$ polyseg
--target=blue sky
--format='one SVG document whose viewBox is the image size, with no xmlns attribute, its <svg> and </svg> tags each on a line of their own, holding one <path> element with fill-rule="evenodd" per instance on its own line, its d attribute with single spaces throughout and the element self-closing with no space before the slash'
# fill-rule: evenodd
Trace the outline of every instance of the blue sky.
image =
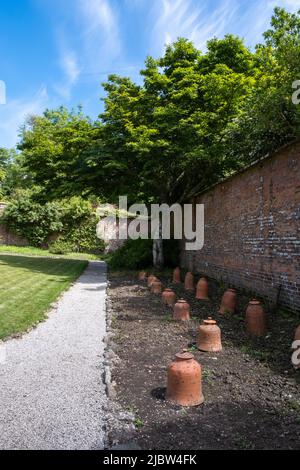
<svg viewBox="0 0 300 470">
<path fill-rule="evenodd" d="M 274 5 L 282 6 L 293 12 L 300 7 L 300 0 L 129 0 L 0 0 L 0 80 L 6 81 L 7 103 L 0 106 L 0 146 L 10 147 L 16 144 L 18 129 L 28 114 L 40 113 L 47 107 L 55 107 L 62 104 L 71 107 L 82 104 L 86 113 L 94 118 L 104 109 L 100 99 L 103 94 L 101 84 L 109 73 L 116 73 L 138 79 L 138 71 L 142 68 L 145 57 L 150 54 L 156 57 L 162 53 L 165 45 L 180 36 L 192 39 L 199 48 L 204 49 L 206 40 L 214 36 L 221 37 L 228 33 L 237 34 L 245 38 L 246 45 L 252 46 L 261 40 L 261 33 L 267 29 Z"/>
</svg>

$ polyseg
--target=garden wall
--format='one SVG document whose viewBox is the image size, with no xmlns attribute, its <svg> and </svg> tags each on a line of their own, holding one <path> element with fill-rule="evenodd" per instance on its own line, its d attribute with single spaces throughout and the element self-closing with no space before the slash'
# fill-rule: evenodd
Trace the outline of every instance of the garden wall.
<svg viewBox="0 0 300 470">
<path fill-rule="evenodd" d="M 23 246 L 27 246 L 28 244 L 27 240 L 16 235 L 11 232 L 2 224 L 0 224 L 0 245 L 6 245 Z M 5 209 L 6 205 L 5 203 L 0 203 L 0 214 Z"/>
<path fill-rule="evenodd" d="M 0 224 L 0 245 L 5 245 L 24 246 L 28 246 L 28 244 L 27 240 L 20 237 L 14 234 L 8 230 L 7 229 L 4 225 Z"/>
<path fill-rule="evenodd" d="M 126 240 L 119 240 L 119 234 L 121 226 L 127 229 L 128 224 L 131 219 L 124 219 L 120 218 L 116 219 L 115 217 L 106 217 L 100 221 L 97 226 L 97 232 L 98 236 L 104 241 L 106 246 L 105 251 L 107 253 L 113 252 L 117 250 L 123 246 Z"/>
<path fill-rule="evenodd" d="M 264 297 L 272 303 L 300 313 L 300 141 L 285 147 L 275 154 L 261 160 L 245 170 L 218 184 L 198 196 L 193 202 L 205 205 L 205 247 L 199 252 L 186 252 L 182 244 L 181 261 L 183 266 L 197 273 L 206 275 L 237 287 L 246 289 Z"/>
</svg>

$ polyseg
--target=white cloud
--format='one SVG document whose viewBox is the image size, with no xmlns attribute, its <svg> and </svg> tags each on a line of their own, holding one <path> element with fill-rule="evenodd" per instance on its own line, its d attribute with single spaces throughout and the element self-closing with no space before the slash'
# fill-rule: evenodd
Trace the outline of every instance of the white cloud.
<svg viewBox="0 0 300 470">
<path fill-rule="evenodd" d="M 100 28 L 104 28 L 108 32 L 115 27 L 115 14 L 108 1 L 106 0 L 88 0 L 90 1 L 83 0 L 79 0 L 79 6 L 82 12 L 88 20 L 89 30 L 92 32 Z"/>
<path fill-rule="evenodd" d="M 10 100 L 8 95 L 7 104 L 0 106 L 0 147 L 12 147 L 17 143 L 19 128 L 23 125 L 26 118 L 27 117 L 34 114 L 41 114 L 47 105 L 49 99 L 47 89 L 45 85 L 41 85 L 38 91 L 30 98 L 18 98 Z"/>
<path fill-rule="evenodd" d="M 270 21 L 275 7 L 278 6 L 286 9 L 291 12 L 293 12 L 300 8 L 300 0 L 259 0 L 256 2 L 250 2 L 247 8 L 243 12 L 239 12 L 238 18 L 236 20 L 239 26 L 239 34 L 245 37 L 246 43 L 253 46 L 262 41 L 262 34 L 270 28 Z"/>
<path fill-rule="evenodd" d="M 89 81 L 97 83 L 100 79 L 100 74 L 101 70 L 106 70 L 113 69 L 113 64 L 115 60 L 119 58 L 122 50 L 122 44 L 120 38 L 119 18 L 117 4 L 114 8 L 111 0 L 72 0 L 73 7 L 71 13 L 68 9 L 67 21 L 68 27 L 66 28 L 63 23 L 56 28 L 55 33 L 59 59 L 58 60 L 63 76 L 53 84 L 53 88 L 59 98 L 65 101 L 70 101 L 72 97 L 72 90 L 76 84 Z M 70 0 L 64 0 L 61 7 L 64 14 Z"/>
<path fill-rule="evenodd" d="M 76 82 L 80 72 L 76 55 L 73 51 L 69 51 L 64 54 L 64 55 L 61 60 L 61 65 L 69 82 L 73 84 L 74 83 Z"/>
<path fill-rule="evenodd" d="M 270 2 L 269 0 L 269 5 L 272 9 L 273 8 L 277 6 L 285 8 L 290 11 L 292 11 L 296 10 L 300 8 L 300 0 L 271 0 Z"/>
<path fill-rule="evenodd" d="M 179 37 L 185 37 L 193 41 L 200 49 L 205 50 L 206 41 L 214 36 L 221 37 L 228 33 L 237 34 L 245 38 L 246 43 L 253 46 L 262 40 L 262 34 L 269 26 L 274 6 L 284 7 L 289 11 L 295 11 L 300 8 L 300 0 L 258 0 L 249 2 L 237 0 L 219 0 L 214 3 L 214 9 L 210 0 L 161 0 L 153 0 L 153 7 L 150 16 L 152 27 L 150 35 L 150 39 L 153 54 L 161 54 L 165 44 L 169 44 Z"/>
<path fill-rule="evenodd" d="M 60 45 L 61 52 L 60 53 L 60 66 L 64 76 L 61 82 L 54 84 L 53 87 L 60 97 L 66 100 L 70 100 L 71 96 L 72 89 L 77 82 L 80 74 L 80 69 L 77 56 L 75 52 L 70 50 L 65 50 L 64 46 Z"/>
<path fill-rule="evenodd" d="M 213 11 L 210 9 L 209 0 L 204 0 L 200 3 L 192 0 L 155 0 L 152 14 L 156 18 L 152 30 L 152 36 L 151 41 L 155 46 L 157 54 L 161 52 L 164 45 L 174 41 L 179 37 L 185 37 L 193 41 L 197 47 L 204 48 L 207 40 L 214 36 L 219 36 L 226 32 L 226 26 L 233 18 L 238 8 L 238 2 L 235 0 L 224 0 L 219 2 L 219 6 Z"/>
<path fill-rule="evenodd" d="M 117 4 L 113 7 L 109 0 L 77 0 L 78 11 L 82 28 L 82 34 L 85 50 L 85 57 L 88 67 L 94 65 L 95 61 L 106 64 L 110 62 L 121 54 L 122 46 L 120 37 L 119 18 Z"/>
<path fill-rule="evenodd" d="M 198 47 L 200 46 L 203 50 L 207 41 L 214 37 L 220 37 L 230 32 L 230 26 L 236 18 L 239 6 L 236 0 L 224 0 L 219 2 L 219 6 L 212 12 L 201 15 L 200 21 L 197 25 L 192 34 L 191 38 L 195 43 Z"/>
</svg>

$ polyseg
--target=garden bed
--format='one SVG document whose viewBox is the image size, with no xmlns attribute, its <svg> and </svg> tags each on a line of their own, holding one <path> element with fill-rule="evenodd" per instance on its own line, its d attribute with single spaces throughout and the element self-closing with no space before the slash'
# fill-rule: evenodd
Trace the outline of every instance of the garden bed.
<svg viewBox="0 0 300 470">
<path fill-rule="evenodd" d="M 196 301 L 193 294 L 187 294 L 181 286 L 172 286 L 180 297 L 187 299 L 191 303 L 192 319 L 189 323 L 172 322 L 170 309 L 162 304 L 160 296 L 151 294 L 144 283 L 138 282 L 133 274 L 111 273 L 109 293 L 110 312 L 114 334 L 114 348 L 120 360 L 115 362 L 112 372 L 112 379 L 116 384 L 116 402 L 124 410 L 134 414 L 137 431 L 132 443 L 143 449 L 167 450 L 192 449 L 299 449 L 300 415 L 300 396 L 299 373 L 295 372 L 291 363 L 291 345 L 295 328 L 300 323 L 299 319 L 280 311 L 269 317 L 269 332 L 267 338 L 254 340 L 248 338 L 244 330 L 244 313 L 249 297 L 244 293 L 239 293 L 239 306 L 236 314 L 223 317 L 218 316 L 218 306 L 224 287 L 210 279 L 210 302 Z M 203 366 L 203 392 L 206 400 L 202 406 L 187 409 L 165 402 L 166 368 L 176 353 L 188 347 Z M 200 321 L 212 315 L 222 329 L 223 353 L 200 353 L 195 349 L 196 329 Z M 161 278 L 166 286 L 171 285 L 167 278 Z M 126 436 L 118 437 L 119 442 L 126 441 Z"/>
</svg>

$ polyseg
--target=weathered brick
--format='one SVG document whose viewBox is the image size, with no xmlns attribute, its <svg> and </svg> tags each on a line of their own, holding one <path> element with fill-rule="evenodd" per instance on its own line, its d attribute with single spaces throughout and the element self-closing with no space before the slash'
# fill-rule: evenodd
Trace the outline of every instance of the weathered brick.
<svg viewBox="0 0 300 470">
<path fill-rule="evenodd" d="M 182 265 L 191 268 L 199 274 L 204 274 L 230 284 L 253 291 L 259 295 L 263 295 L 271 301 L 275 302 L 280 285 L 279 306 L 284 306 L 293 311 L 300 311 L 300 146 L 300 142 L 285 147 L 278 152 L 217 185 L 195 198 L 194 203 L 205 204 L 205 242 L 203 250 L 193 253 L 186 252 L 182 243 L 181 257 Z"/>
</svg>

